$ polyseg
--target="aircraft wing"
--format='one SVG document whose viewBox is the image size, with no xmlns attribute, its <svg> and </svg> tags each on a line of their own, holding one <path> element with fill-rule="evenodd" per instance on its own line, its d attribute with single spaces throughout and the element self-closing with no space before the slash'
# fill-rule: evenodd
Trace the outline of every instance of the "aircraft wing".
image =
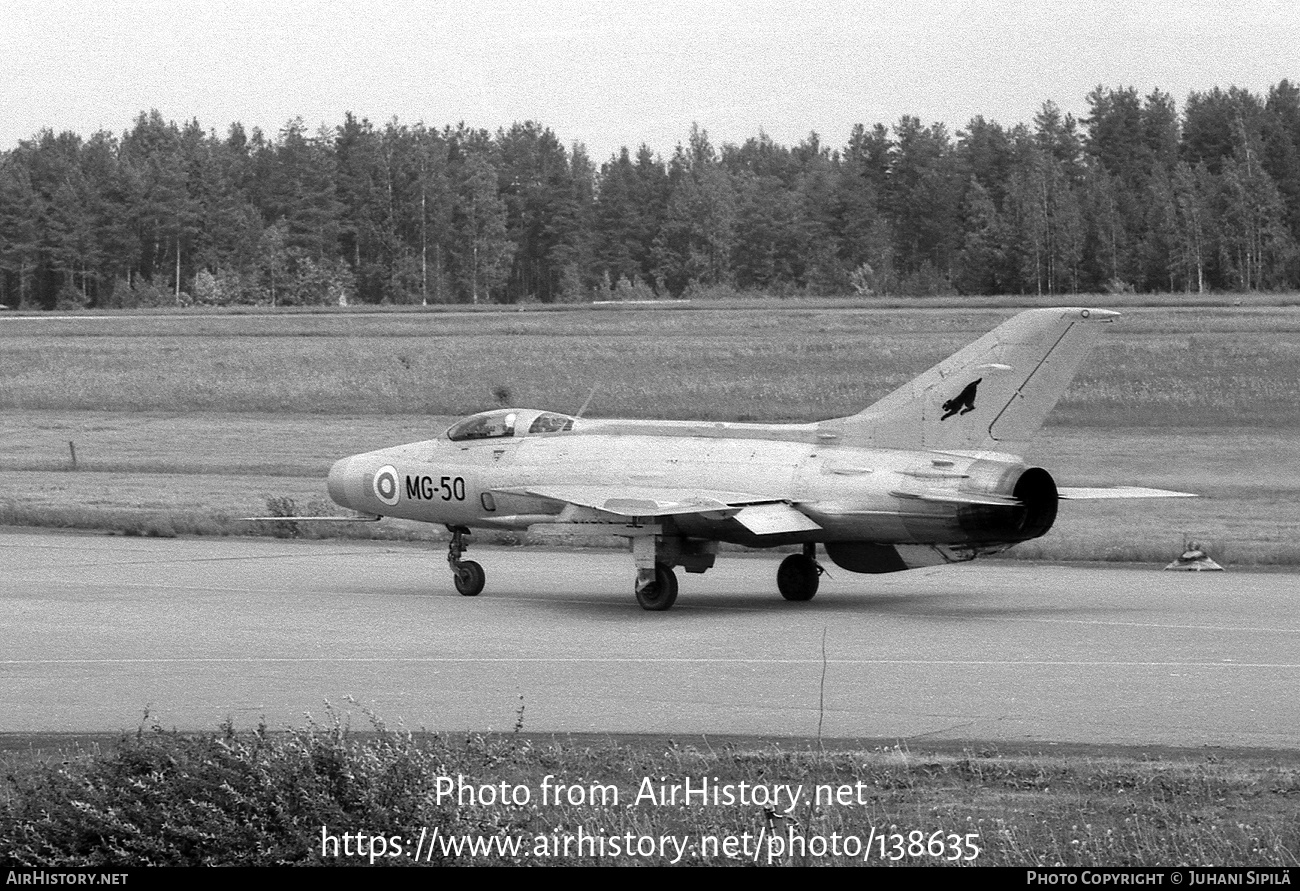
<svg viewBox="0 0 1300 891">
<path fill-rule="evenodd" d="M 703 513 L 728 513 L 757 535 L 820 529 L 819 525 L 781 499 L 759 494 L 678 487 L 602 486 L 576 484 L 527 486 L 496 490 L 504 493 L 525 494 L 551 499 L 627 517 L 654 517 Z"/>
<path fill-rule="evenodd" d="M 1063 500 L 1089 500 L 1143 498 L 1198 497 L 1196 494 L 1144 487 L 1120 486 L 1118 487 L 1058 487 L 1058 497 Z"/>
<path fill-rule="evenodd" d="M 660 516 L 733 510 L 744 505 L 774 501 L 771 497 L 741 493 L 676 487 L 608 486 L 575 484 L 526 486 L 497 490 L 504 493 L 533 495 L 626 516 Z"/>
</svg>

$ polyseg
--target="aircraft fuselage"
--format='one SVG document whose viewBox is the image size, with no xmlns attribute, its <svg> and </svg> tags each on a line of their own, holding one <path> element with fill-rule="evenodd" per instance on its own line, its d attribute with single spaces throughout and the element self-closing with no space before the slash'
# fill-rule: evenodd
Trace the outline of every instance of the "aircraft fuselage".
<svg viewBox="0 0 1300 891">
<path fill-rule="evenodd" d="M 619 488 L 664 487 L 733 492 L 762 491 L 795 507 L 821 528 L 758 535 L 723 511 L 681 514 L 671 518 L 672 533 L 757 547 L 815 541 L 868 541 L 885 544 L 1005 545 L 1044 533 L 1049 526 L 1027 529 L 1012 516 L 1023 509 L 1017 506 L 924 500 L 905 494 L 918 491 L 1011 497 L 1017 481 L 1032 468 L 1012 456 L 989 453 L 958 454 L 860 448 L 776 438 L 605 433 L 597 430 L 453 443 L 444 437 L 352 456 L 336 463 L 329 476 L 329 491 L 335 502 L 360 512 L 468 528 L 522 529 L 552 522 L 626 526 L 629 519 L 517 491 L 544 484 Z M 800 426 L 772 425 L 777 437 L 807 429 Z M 994 521 L 998 512 L 1006 514 L 1005 522 Z"/>
</svg>

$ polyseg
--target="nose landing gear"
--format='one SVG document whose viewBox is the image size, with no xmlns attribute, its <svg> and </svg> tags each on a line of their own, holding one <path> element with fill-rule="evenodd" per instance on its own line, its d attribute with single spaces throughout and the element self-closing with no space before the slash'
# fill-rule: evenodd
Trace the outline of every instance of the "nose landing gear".
<svg viewBox="0 0 1300 891">
<path fill-rule="evenodd" d="M 678 584 L 676 576 L 672 568 L 662 563 L 656 563 L 651 571 L 638 569 L 635 585 L 635 592 L 638 603 L 646 611 L 667 611 L 675 602 L 678 592 Z"/>
<path fill-rule="evenodd" d="M 657 526 L 641 527 L 638 534 L 630 538 L 636 571 L 634 591 L 638 604 L 646 611 L 665 611 L 672 607 L 678 595 L 678 581 L 672 567 L 674 562 L 668 548 L 659 535 L 661 529 Z"/>
<path fill-rule="evenodd" d="M 448 552 L 448 563 L 452 571 L 455 586 L 460 595 L 472 597 L 481 593 L 485 585 L 485 572 L 479 563 L 473 561 L 460 559 L 464 552 L 468 547 L 464 540 L 471 533 L 468 528 L 456 526 L 447 526 L 452 535 Z"/>
</svg>

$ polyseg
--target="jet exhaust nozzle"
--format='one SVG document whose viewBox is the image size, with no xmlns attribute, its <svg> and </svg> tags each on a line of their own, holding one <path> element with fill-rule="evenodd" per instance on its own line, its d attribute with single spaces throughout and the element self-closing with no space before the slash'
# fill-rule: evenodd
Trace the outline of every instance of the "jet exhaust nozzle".
<svg viewBox="0 0 1300 891">
<path fill-rule="evenodd" d="M 996 494 L 1007 494 L 1020 503 L 1013 506 L 969 505 L 958 510 L 958 525 L 968 535 L 968 543 L 998 543 L 1011 544 L 1039 537 L 1047 533 L 1053 526 L 1057 513 L 1059 496 L 1055 482 L 1050 473 L 1040 467 L 1017 468 L 1013 466 L 1008 469 L 994 490 Z"/>
</svg>

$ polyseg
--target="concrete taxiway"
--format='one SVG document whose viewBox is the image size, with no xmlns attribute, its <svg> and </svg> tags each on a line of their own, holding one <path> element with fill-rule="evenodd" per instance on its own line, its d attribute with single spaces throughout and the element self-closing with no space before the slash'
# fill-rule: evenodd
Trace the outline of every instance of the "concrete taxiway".
<svg viewBox="0 0 1300 891">
<path fill-rule="evenodd" d="M 113 730 L 136 728 L 145 711 L 165 727 L 210 730 L 229 717 L 238 727 L 301 725 L 307 712 L 320 718 L 327 702 L 364 726 L 367 708 L 391 724 L 455 731 L 512 728 L 520 711 L 527 730 L 816 735 L 921 740 L 1047 741 L 1300 748 L 1300 574 L 1289 572 L 1168 573 L 1152 568 L 1084 567 L 988 562 L 881 576 L 859 576 L 832 568 L 814 602 L 786 604 L 774 591 L 778 555 L 724 555 L 706 576 L 679 573 L 682 594 L 671 612 L 646 614 L 634 602 L 627 553 L 477 547 L 469 554 L 487 568 L 487 592 L 474 599 L 455 595 L 442 548 L 379 543 L 220 539 L 161 540 L 19 531 L 0 534 L 0 732 Z"/>
</svg>

